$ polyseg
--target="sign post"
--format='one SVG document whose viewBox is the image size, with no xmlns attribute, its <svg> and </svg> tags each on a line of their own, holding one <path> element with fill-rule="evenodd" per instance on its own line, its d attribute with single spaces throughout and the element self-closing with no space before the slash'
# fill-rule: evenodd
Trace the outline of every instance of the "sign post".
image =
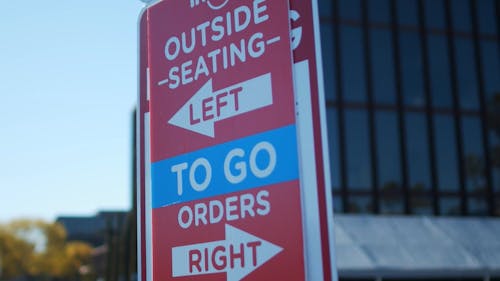
<svg viewBox="0 0 500 281">
<path fill-rule="evenodd" d="M 242 1 L 220 0 L 186 0 L 182 1 L 161 1 L 146 8 L 140 20 L 140 86 L 138 118 L 139 130 L 138 182 L 140 278 L 147 281 L 188 280 L 293 280 L 336 280 L 331 253 L 332 242 L 331 199 L 326 191 L 330 183 L 323 166 L 329 159 L 323 153 L 326 141 L 320 112 L 313 114 L 312 110 L 321 106 L 319 84 L 321 72 L 316 54 L 319 42 L 303 43 L 315 36 L 304 35 L 314 24 L 306 25 L 290 30 L 290 17 L 295 23 L 312 16 L 313 5 L 305 10 L 290 8 L 287 0 L 264 0 Z M 310 44 L 316 52 L 301 54 Z"/>
</svg>

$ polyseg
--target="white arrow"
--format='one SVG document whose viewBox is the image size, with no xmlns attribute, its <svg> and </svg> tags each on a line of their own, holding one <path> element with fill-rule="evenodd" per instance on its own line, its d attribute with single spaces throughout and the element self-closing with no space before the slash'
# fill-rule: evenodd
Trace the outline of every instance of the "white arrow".
<svg viewBox="0 0 500 281">
<path fill-rule="evenodd" d="M 171 118 L 168 123 L 191 131 L 211 137 L 215 137 L 214 127 L 214 123 L 219 121 L 261 108 L 265 107 L 273 103 L 271 82 L 271 73 L 265 74 L 214 92 L 212 88 L 212 79 L 205 83 Z"/>
<path fill-rule="evenodd" d="M 216 273 L 227 272 L 227 281 L 239 281 L 282 251 L 282 248 L 230 225 L 225 224 L 225 233 L 226 239 L 222 240 L 177 247 L 172 248 L 172 273 L 173 277 L 189 276 Z"/>
</svg>

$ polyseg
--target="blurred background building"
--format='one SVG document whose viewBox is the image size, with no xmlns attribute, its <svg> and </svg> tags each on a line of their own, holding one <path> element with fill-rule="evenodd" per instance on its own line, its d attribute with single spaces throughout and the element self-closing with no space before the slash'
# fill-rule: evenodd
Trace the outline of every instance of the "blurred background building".
<svg viewBox="0 0 500 281">
<path fill-rule="evenodd" d="M 500 0 L 319 0 L 321 34 L 331 161 L 332 193 L 335 211 L 337 263 L 341 280 L 500 280 L 500 144 Z M 132 187 L 134 208 L 119 228 L 105 222 L 106 214 L 98 214 L 96 218 L 78 219 L 60 218 L 60 222 L 79 231 L 70 234 L 85 236 L 95 245 L 95 238 L 85 231 L 91 229 L 106 233 L 104 253 L 108 264 L 120 264 L 107 269 L 106 280 L 131 280 L 136 278 L 135 249 L 135 187 Z M 85 226 L 92 219 L 94 226 Z"/>
<path fill-rule="evenodd" d="M 117 211 L 102 211 L 93 216 L 62 216 L 57 218 L 56 222 L 61 224 L 66 230 L 68 241 L 82 241 L 90 244 L 93 248 L 91 262 L 91 267 L 94 275 L 97 279 L 111 281 L 131 281 L 136 280 L 136 274 L 137 270 L 136 261 L 136 249 L 135 220 L 136 222 L 135 212 Z"/>
<path fill-rule="evenodd" d="M 351 213 L 500 216 L 500 96 L 499 1 L 489 0 L 392 0 L 321 0 L 320 4 L 322 41 L 332 164 L 333 192 L 336 212 Z"/>
<path fill-rule="evenodd" d="M 500 0 L 319 0 L 331 161 L 332 191 L 336 216 L 337 260 L 341 280 L 408 280 L 416 278 L 426 280 L 500 280 L 500 223 L 497 218 L 500 212 Z"/>
</svg>

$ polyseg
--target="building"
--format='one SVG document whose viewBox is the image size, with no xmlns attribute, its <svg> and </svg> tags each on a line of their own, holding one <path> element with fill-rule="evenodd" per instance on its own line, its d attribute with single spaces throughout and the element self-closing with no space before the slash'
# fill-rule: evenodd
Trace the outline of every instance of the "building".
<svg viewBox="0 0 500 281">
<path fill-rule="evenodd" d="M 403 0 L 399 1 L 379 0 L 322 0 L 320 4 L 323 53 L 331 147 L 333 190 L 337 211 L 348 213 L 377 213 L 500 216 L 500 165 L 499 161 L 500 137 L 500 62 L 498 1 L 488 0 L 473 1 L 465 0 Z"/>
<path fill-rule="evenodd" d="M 102 211 L 93 216 L 61 216 L 56 219 L 56 221 L 65 227 L 67 234 L 67 241 L 82 241 L 88 243 L 94 247 L 102 246 L 107 243 L 109 236 L 122 230 L 127 218 L 128 212 L 122 211 Z"/>
<path fill-rule="evenodd" d="M 500 232 L 500 214 L 500 0 L 319 0 L 323 62 L 331 160 L 332 189 L 336 219 L 337 252 L 340 277 L 346 280 L 405 280 L 418 278 L 426 280 L 500 280 Z"/>
<path fill-rule="evenodd" d="M 55 220 L 66 228 L 68 241 L 82 241 L 88 243 L 94 247 L 92 254 L 92 265 L 93 275 L 98 279 L 103 279 L 109 281 L 113 281 L 122 280 L 127 281 L 134 280 L 137 270 L 136 265 L 137 261 L 136 256 L 136 241 L 135 210 L 129 212 L 123 211 L 100 211 L 94 216 L 60 216 Z"/>
</svg>

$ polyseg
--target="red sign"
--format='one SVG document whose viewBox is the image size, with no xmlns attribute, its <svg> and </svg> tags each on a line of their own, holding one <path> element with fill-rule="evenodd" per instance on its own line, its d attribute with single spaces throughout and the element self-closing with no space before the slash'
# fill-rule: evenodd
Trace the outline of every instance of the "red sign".
<svg viewBox="0 0 500 281">
<path fill-rule="evenodd" d="M 147 55 L 151 139 L 151 188 L 146 187 L 146 202 L 144 234 L 146 238 L 146 280 L 298 280 L 305 279 L 300 181 L 293 85 L 288 0 L 221 1 L 211 0 L 160 1 L 146 10 Z"/>
<path fill-rule="evenodd" d="M 138 270 L 138 280 L 149 280 L 147 273 L 147 263 L 149 259 L 146 243 L 148 239 L 146 228 L 146 216 L 149 208 L 146 205 L 146 184 L 149 179 L 146 175 L 146 151 L 149 151 L 149 134 L 146 134 L 146 126 L 149 132 L 149 123 L 148 119 L 149 113 L 149 103 L 147 81 L 148 72 L 147 59 L 147 22 L 145 16 L 141 16 L 139 22 L 138 31 L 139 39 L 138 50 L 139 48 L 138 83 L 138 105 L 136 109 L 136 165 L 136 181 L 137 191 L 136 195 L 137 209 L 137 241 L 138 247 L 137 252 L 138 262 L 137 266 Z"/>
<path fill-rule="evenodd" d="M 304 207 L 306 241 L 307 271 L 307 280 L 338 280 L 337 271 L 335 267 L 333 213 L 330 178 L 325 106 L 325 98 L 323 84 L 319 20 L 317 1 L 290 0 L 291 9 L 290 16 L 292 27 L 291 31 L 294 61 L 294 69 L 297 103 L 299 112 L 297 122 L 299 129 L 299 146 L 302 172 L 301 177 Z"/>
<path fill-rule="evenodd" d="M 149 63 L 151 74 L 151 87 L 153 147 L 152 160 L 153 162 L 184 153 L 294 123 L 293 82 L 291 66 L 292 55 L 290 49 L 289 36 L 288 1 L 257 0 L 253 1 L 183 1 L 162 1 L 148 9 L 149 27 Z M 236 111 L 235 107 L 244 96 L 260 94 L 258 93 L 239 94 L 238 89 L 241 84 L 266 74 L 270 74 L 272 81 L 271 85 L 273 106 L 256 105 L 259 109 L 249 113 L 231 114 L 225 112 Z M 214 126 L 212 137 L 201 136 L 202 125 L 209 127 Z M 212 99 L 196 99 L 195 94 L 205 91 Z M 172 120 L 175 113 L 183 114 L 183 120 Z M 221 7 L 214 10 L 210 7 Z"/>
<path fill-rule="evenodd" d="M 161 1 L 147 8 L 140 22 L 140 53 L 139 170 L 139 203 L 140 279 L 149 281 L 178 280 L 337 280 L 333 250 L 333 226 L 322 79 L 317 8 L 315 2 L 293 0 L 289 11 L 287 0 L 230 1 L 226 0 Z"/>
</svg>

